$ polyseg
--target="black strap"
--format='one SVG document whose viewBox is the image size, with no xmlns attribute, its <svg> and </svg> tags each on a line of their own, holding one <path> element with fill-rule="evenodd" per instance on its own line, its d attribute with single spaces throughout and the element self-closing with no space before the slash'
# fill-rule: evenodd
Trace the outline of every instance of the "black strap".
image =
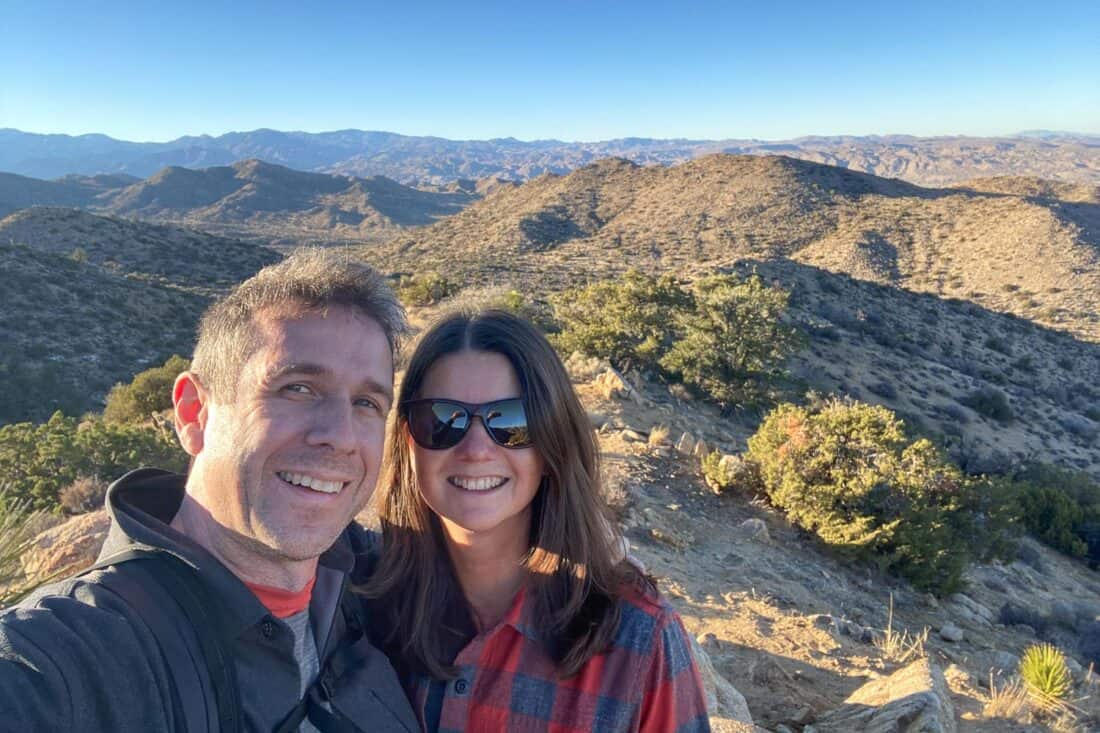
<svg viewBox="0 0 1100 733">
<path fill-rule="evenodd" d="M 242 730 L 239 693 L 235 664 L 228 652 L 230 640 L 226 638 L 221 624 L 213 617 L 208 609 L 216 608 L 216 603 L 195 571 L 170 553 L 137 549 L 130 549 L 99 561 L 91 569 L 98 569 L 126 562 L 156 563 L 145 574 L 160 585 L 180 606 L 195 631 L 194 635 L 201 648 L 201 655 L 215 695 L 218 730 L 222 733 L 236 733 Z M 167 660 L 180 696 L 195 697 L 187 682 L 180 686 L 181 676 L 176 672 L 195 664 L 193 658 L 182 659 L 177 650 Z M 169 631 L 152 620 L 164 610 L 146 609 L 148 613 L 142 611 L 134 606 L 152 628 L 158 624 L 167 640 L 174 632 L 176 640 L 180 639 L 178 630 Z M 174 645 L 166 641 L 161 643 L 162 651 L 169 652 Z M 206 730 L 208 726 L 204 725 L 199 730 Z M 187 726 L 191 730 L 191 719 Z"/>
<path fill-rule="evenodd" d="M 140 572 L 140 579 L 133 574 L 144 563 L 133 563 L 133 572 L 104 574 L 97 580 L 101 585 L 127 601 L 129 606 L 138 613 L 152 634 L 160 650 L 171 678 L 169 685 L 173 714 L 173 730 L 182 725 L 186 731 L 209 731 L 210 722 L 206 715 L 207 707 L 206 696 L 202 688 L 203 678 L 193 657 L 183 640 L 182 631 L 173 624 L 172 619 L 177 618 L 175 614 L 164 613 L 162 597 L 153 597 L 148 585 L 150 573 Z"/>
<path fill-rule="evenodd" d="M 276 729 L 274 733 L 294 733 L 306 717 L 322 733 L 356 733 L 362 730 L 325 706 L 332 699 L 336 684 L 346 671 L 362 660 L 356 644 L 363 636 L 367 627 L 364 610 L 358 599 L 345 588 L 341 591 L 340 606 L 346 629 L 340 646 L 331 653 L 322 666 L 316 679 L 299 702 Z"/>
<path fill-rule="evenodd" d="M 207 609 L 216 608 L 214 600 L 194 570 L 177 557 L 165 552 L 137 549 L 128 549 L 99 561 L 85 572 L 131 562 L 147 580 L 158 585 L 177 602 L 194 630 L 192 636 L 200 644 L 202 661 L 215 696 L 216 717 L 214 731 L 221 733 L 239 733 L 242 729 L 241 704 L 235 664 L 228 652 L 231 642 Z M 177 720 L 186 721 L 187 731 L 211 731 L 207 700 L 198 663 L 183 640 L 190 637 L 182 630 L 172 627 L 164 610 L 142 585 L 122 573 L 101 576 L 114 591 L 124 598 L 147 623 L 157 640 L 173 678 L 173 709 Z M 325 706 L 332 698 L 336 684 L 346 671 L 362 661 L 362 650 L 356 645 L 368 628 L 362 602 L 345 588 L 341 593 L 340 606 L 346 628 L 341 644 L 325 661 L 315 681 L 277 729 L 275 733 L 295 733 L 306 717 L 322 733 L 358 733 L 363 729 Z"/>
</svg>

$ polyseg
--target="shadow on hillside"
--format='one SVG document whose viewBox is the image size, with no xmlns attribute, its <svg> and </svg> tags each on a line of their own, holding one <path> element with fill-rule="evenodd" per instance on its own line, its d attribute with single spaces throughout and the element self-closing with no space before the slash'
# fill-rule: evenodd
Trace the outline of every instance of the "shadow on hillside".
<svg viewBox="0 0 1100 733">
<path fill-rule="evenodd" d="M 806 387 L 885 405 L 902 416 L 916 433 L 927 435 L 948 448 L 963 468 L 973 473 L 1001 473 L 1024 461 L 1044 460 L 1100 475 L 1100 425 L 1096 411 L 1100 401 L 1100 345 L 1012 314 L 998 312 L 974 302 L 865 281 L 790 260 L 742 260 L 725 269 L 744 275 L 753 272 L 791 292 L 791 314 L 809 336 L 808 349 L 795 357 Z M 1001 393 L 1010 409 L 999 415 L 974 402 L 974 395 Z"/>
</svg>

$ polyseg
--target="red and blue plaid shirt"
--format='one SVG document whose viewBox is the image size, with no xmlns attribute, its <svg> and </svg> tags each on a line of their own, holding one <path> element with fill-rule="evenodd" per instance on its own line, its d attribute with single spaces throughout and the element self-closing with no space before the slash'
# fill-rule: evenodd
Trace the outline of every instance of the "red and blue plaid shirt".
<svg viewBox="0 0 1100 733">
<path fill-rule="evenodd" d="M 574 677 L 560 679 L 543 635 L 529 623 L 532 610 L 521 589 L 502 622 L 476 637 L 459 652 L 454 662 L 460 676 L 444 682 L 415 674 L 407 681 L 410 697 L 427 733 L 488 732 L 571 733 L 637 731 L 648 733 L 698 733 L 710 730 L 701 681 L 682 622 L 666 600 L 658 596 L 620 598 L 621 619 L 610 649 L 590 659 Z"/>
</svg>

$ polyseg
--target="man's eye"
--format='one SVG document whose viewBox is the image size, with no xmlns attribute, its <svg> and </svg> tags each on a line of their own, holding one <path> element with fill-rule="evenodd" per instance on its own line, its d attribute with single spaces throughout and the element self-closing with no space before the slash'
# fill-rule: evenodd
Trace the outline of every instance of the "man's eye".
<svg viewBox="0 0 1100 733">
<path fill-rule="evenodd" d="M 381 406 L 378 401 L 370 398 L 363 397 L 355 400 L 355 406 L 364 407 L 375 410 L 381 410 Z"/>
<path fill-rule="evenodd" d="M 283 392 L 306 395 L 312 394 L 312 390 L 306 385 L 298 383 L 285 385 L 282 389 Z"/>
</svg>

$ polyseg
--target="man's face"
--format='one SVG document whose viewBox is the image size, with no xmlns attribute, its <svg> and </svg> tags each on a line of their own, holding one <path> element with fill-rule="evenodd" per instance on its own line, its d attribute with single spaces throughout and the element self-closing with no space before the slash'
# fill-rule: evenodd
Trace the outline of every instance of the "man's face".
<svg viewBox="0 0 1100 733">
<path fill-rule="evenodd" d="M 375 486 L 383 447 L 386 419 L 392 400 L 392 354 L 384 332 L 376 321 L 338 306 L 323 314 L 307 311 L 282 316 L 259 314 L 254 321 L 261 343 L 244 365 L 233 401 L 223 404 L 206 398 L 201 450 L 196 453 L 187 487 L 220 526 L 220 539 L 235 544 L 234 555 L 271 561 L 302 561 L 320 556 L 365 504 Z"/>
</svg>

